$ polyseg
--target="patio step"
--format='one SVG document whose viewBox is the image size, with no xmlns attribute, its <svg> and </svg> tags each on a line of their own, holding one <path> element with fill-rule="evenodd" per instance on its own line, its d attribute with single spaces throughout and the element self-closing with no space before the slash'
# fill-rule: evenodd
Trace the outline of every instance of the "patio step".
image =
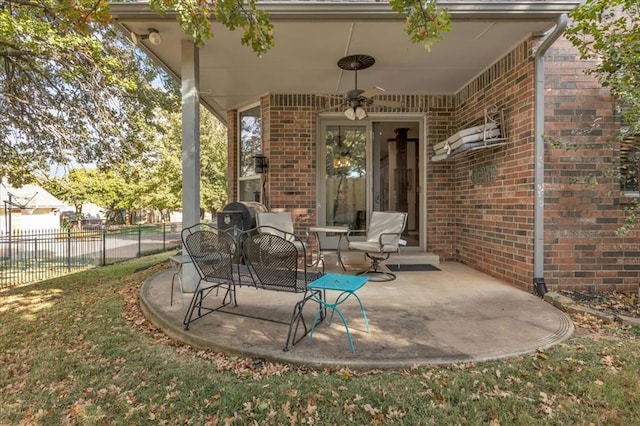
<svg viewBox="0 0 640 426">
<path fill-rule="evenodd" d="M 408 252 L 404 251 L 397 254 L 393 254 L 390 259 L 382 263 L 405 264 L 427 264 L 438 265 L 440 262 L 439 256 L 433 253 L 427 252 Z M 342 256 L 344 263 L 355 263 L 362 262 L 363 258 L 363 254 L 359 252 L 343 252 Z"/>
</svg>

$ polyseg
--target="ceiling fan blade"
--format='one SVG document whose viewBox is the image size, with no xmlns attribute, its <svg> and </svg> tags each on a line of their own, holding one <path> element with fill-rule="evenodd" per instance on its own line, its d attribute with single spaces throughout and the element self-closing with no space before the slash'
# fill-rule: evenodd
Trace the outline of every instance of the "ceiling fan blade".
<svg viewBox="0 0 640 426">
<path fill-rule="evenodd" d="M 316 112 L 321 113 L 334 111 L 336 112 L 344 110 L 345 107 L 349 105 L 347 101 L 346 103 L 343 97 L 337 98 L 339 97 L 330 97 L 332 98 L 327 97 L 321 108 Z"/>
<path fill-rule="evenodd" d="M 369 98 L 386 92 L 385 91 L 384 89 L 380 87 L 374 87 L 364 91 L 359 95 L 362 97 Z"/>
<path fill-rule="evenodd" d="M 328 101 L 340 101 L 344 100 L 345 96 L 342 94 L 322 94 L 318 96 L 320 96 Z"/>
<path fill-rule="evenodd" d="M 400 101 L 381 100 L 375 99 L 377 100 L 373 100 L 373 104 L 376 106 L 386 107 L 399 108 L 403 107 L 405 106 L 404 102 Z"/>
</svg>

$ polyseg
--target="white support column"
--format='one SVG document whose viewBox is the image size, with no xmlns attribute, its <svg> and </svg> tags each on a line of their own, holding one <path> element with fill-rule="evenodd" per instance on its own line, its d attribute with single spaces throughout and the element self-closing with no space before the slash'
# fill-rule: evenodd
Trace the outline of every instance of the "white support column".
<svg viewBox="0 0 640 426">
<path fill-rule="evenodd" d="M 199 50 L 191 40 L 182 41 L 181 49 L 182 59 L 182 84 L 181 88 L 182 96 L 182 185 L 183 194 L 182 205 L 182 223 L 185 228 L 200 222 L 200 135 L 199 128 L 200 124 L 199 105 Z M 189 263 L 182 268 L 183 291 L 193 292 L 197 283 L 198 276 L 193 264 Z"/>
</svg>

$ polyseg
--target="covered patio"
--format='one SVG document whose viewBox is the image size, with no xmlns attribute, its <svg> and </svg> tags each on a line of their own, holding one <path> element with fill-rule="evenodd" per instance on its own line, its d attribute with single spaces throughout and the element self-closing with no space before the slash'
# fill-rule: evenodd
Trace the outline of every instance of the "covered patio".
<svg viewBox="0 0 640 426">
<path fill-rule="evenodd" d="M 545 288 L 544 225 L 544 53 L 562 34 L 567 14 L 579 1 L 480 2 L 476 1 L 441 1 L 452 15 L 452 28 L 428 53 L 421 44 L 411 44 L 404 30 L 405 21 L 384 2 L 367 1 L 345 2 L 262 2 L 258 5 L 270 14 L 276 34 L 275 46 L 261 58 L 240 44 L 241 33 L 229 31 L 213 21 L 215 37 L 197 47 L 175 21 L 175 14 L 158 15 L 145 3 L 114 3 L 111 8 L 114 20 L 123 33 L 144 36 L 137 45 L 182 84 L 183 116 L 183 222 L 186 227 L 199 222 L 199 108 L 202 104 L 228 126 L 228 201 L 252 202 L 257 194 L 270 211 L 293 211 L 296 231 L 315 226 L 364 227 L 372 211 L 400 211 L 409 213 L 406 250 L 436 254 L 443 260 L 463 263 L 523 289 Z M 503 142 L 466 155 L 435 162 L 433 146 L 484 120 L 494 108 L 506 117 L 500 121 Z M 340 62 L 355 55 L 369 59 L 356 67 L 346 67 Z M 268 159 L 268 167 L 257 173 L 253 159 Z M 339 240 L 331 235 L 322 245 L 335 248 Z M 350 94 L 375 93 L 365 100 L 349 98 Z"/>
<path fill-rule="evenodd" d="M 297 231 L 319 226 L 366 224 L 374 210 L 408 211 L 409 244 L 402 256 L 435 257 L 435 261 L 409 260 L 405 263 L 435 263 L 440 271 L 398 273 L 396 280 L 385 283 L 370 282 L 358 291 L 370 319 L 371 333 L 366 333 L 358 305 L 346 302 L 343 310 L 353 332 L 356 353 L 352 355 L 340 320 L 318 326 L 312 345 L 303 340 L 287 352 L 282 352 L 287 326 L 217 312 L 195 322 L 187 333 L 181 328 L 188 296 L 170 305 L 171 272 L 167 271 L 146 282 L 141 291 L 145 314 L 167 333 L 190 344 L 253 357 L 314 366 L 348 366 L 356 368 L 406 368 L 414 365 L 479 361 L 530 353 L 561 341 L 572 334 L 573 326 L 565 314 L 522 289 L 544 288 L 544 52 L 562 33 L 566 15 L 579 1 L 442 1 L 452 14 L 452 30 L 428 52 L 420 45 L 411 44 L 404 30 L 404 21 L 385 3 L 370 1 L 342 2 L 259 2 L 269 12 L 276 31 L 276 46 L 261 58 L 240 44 L 240 35 L 213 22 L 215 37 L 197 48 L 170 15 L 159 16 L 144 3 L 114 3 L 111 11 L 122 33 L 160 34 L 160 44 L 146 38 L 138 45 L 182 84 L 183 116 L 183 226 L 199 223 L 199 106 L 204 105 L 228 126 L 228 201 L 251 202 L 256 192 L 270 211 L 292 211 Z M 489 149 L 441 162 L 432 161 L 433 147 L 457 132 L 478 123 L 493 106 L 505 111 L 504 141 L 497 150 Z M 244 288 L 238 292 L 238 311 L 263 309 L 274 315 L 291 316 L 284 294 Z M 358 54 L 372 60 L 365 68 L 343 68 L 339 61 Z M 347 94 L 375 89 L 374 103 L 352 103 Z M 349 203 L 342 202 L 341 177 L 354 179 Z M 253 158 L 268 158 L 268 169 L 257 173 Z M 340 241 L 335 235 L 322 242 L 324 248 L 336 248 Z M 347 259 L 348 274 L 358 270 L 358 259 Z M 304 310 L 309 323 L 315 313 L 311 302 Z M 193 282 L 194 271 L 184 268 L 183 280 Z M 340 217 L 337 200 L 351 219 Z M 366 116 L 358 115 L 357 107 L 366 107 Z M 345 144 L 350 131 L 354 145 Z"/>
<path fill-rule="evenodd" d="M 558 343 L 569 337 L 573 331 L 572 322 L 563 312 L 533 295 L 517 289 L 503 282 L 456 262 L 444 262 L 435 265 L 440 271 L 398 272 L 396 280 L 389 282 L 369 282 L 357 292 L 366 310 L 371 332 L 366 332 L 363 318 L 356 300 L 347 300 L 342 308 L 353 337 L 356 353 L 350 351 L 344 328 L 337 315 L 330 327 L 326 320 L 317 326 L 311 344 L 306 337 L 287 352 L 282 351 L 287 332 L 287 325 L 218 312 L 213 313 L 191 324 L 189 332 L 183 329 L 182 322 L 191 294 L 181 295 L 176 285 L 173 304 L 170 304 L 172 270 L 163 271 L 144 283 L 141 292 L 141 303 L 146 316 L 171 337 L 196 347 L 209 348 L 247 357 L 306 366 L 336 368 L 344 366 L 355 369 L 408 368 L 421 365 L 460 363 L 506 358 L 531 353 Z M 250 315 L 268 312 L 269 316 L 286 320 L 290 315 L 296 295 L 244 287 L 238 290 L 238 306 L 229 310 Z M 394 256 L 394 263 L 414 264 L 420 261 L 432 261 L 419 253 Z M 350 253 L 345 258 L 348 274 L 363 268 L 361 255 Z M 310 325 L 317 308 L 317 304 L 307 303 L 303 314 Z M 327 260 L 327 272 L 341 272 L 330 254 Z"/>
</svg>

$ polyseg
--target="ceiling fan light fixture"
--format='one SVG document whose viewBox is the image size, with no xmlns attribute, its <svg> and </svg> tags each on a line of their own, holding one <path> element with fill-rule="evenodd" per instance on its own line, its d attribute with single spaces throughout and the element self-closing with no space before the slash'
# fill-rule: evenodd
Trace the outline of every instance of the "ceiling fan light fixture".
<svg viewBox="0 0 640 426">
<path fill-rule="evenodd" d="M 355 120 L 356 118 L 356 111 L 354 108 L 350 107 L 346 109 L 344 113 L 346 117 L 350 120 Z"/>
<path fill-rule="evenodd" d="M 359 106 L 356 108 L 355 109 L 355 117 L 359 120 L 361 120 L 367 117 L 367 113 L 364 108 L 363 108 Z"/>
</svg>

